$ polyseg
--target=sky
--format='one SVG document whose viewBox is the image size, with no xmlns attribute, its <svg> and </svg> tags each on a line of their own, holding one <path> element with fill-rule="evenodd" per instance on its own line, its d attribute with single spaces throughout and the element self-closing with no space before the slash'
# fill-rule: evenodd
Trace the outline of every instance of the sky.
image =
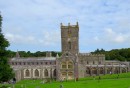
<svg viewBox="0 0 130 88">
<path fill-rule="evenodd" d="M 67 26 L 68 24 L 75 25 L 77 21 L 79 24 L 79 52 L 86 52 L 86 53 L 94 51 L 94 50 L 104 48 L 102 49 L 109 50 L 114 49 L 129 48 L 130 46 L 130 0 L 0 0 L 0 8 L 1 14 L 3 18 L 2 30 L 5 37 L 10 43 L 9 49 L 13 51 L 29 51 L 33 52 L 40 51 L 61 51 L 61 46 L 60 23 L 62 23 Z"/>
</svg>

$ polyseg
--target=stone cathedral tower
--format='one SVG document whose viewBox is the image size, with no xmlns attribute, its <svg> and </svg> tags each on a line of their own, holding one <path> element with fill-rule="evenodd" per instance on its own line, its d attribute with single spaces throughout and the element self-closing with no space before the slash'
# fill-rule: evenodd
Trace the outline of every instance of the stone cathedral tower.
<svg viewBox="0 0 130 88">
<path fill-rule="evenodd" d="M 67 52 L 65 51 L 70 52 L 74 54 L 77 54 L 79 51 L 79 36 L 78 32 L 79 34 L 79 30 L 78 21 L 76 25 L 70 25 L 70 24 L 69 22 L 68 26 L 63 26 L 61 22 L 61 39 L 62 49 L 62 53 Z"/>
<path fill-rule="evenodd" d="M 70 24 L 69 22 L 67 26 L 64 26 L 61 22 L 61 39 L 62 51 L 62 55 L 61 57 L 57 59 L 57 76 L 58 80 L 63 80 L 74 79 L 78 79 L 78 61 L 79 45 L 79 28 L 78 23 L 77 21 L 76 25 L 70 25 Z"/>
</svg>

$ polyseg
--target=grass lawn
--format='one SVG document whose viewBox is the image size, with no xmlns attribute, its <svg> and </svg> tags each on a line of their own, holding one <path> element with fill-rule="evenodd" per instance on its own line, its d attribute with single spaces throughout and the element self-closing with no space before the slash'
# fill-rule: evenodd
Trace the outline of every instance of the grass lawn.
<svg viewBox="0 0 130 88">
<path fill-rule="evenodd" d="M 63 88 L 130 88 L 130 73 L 126 73 L 122 74 L 119 74 L 119 78 L 117 74 L 108 75 L 100 76 L 101 78 L 102 79 L 98 80 L 99 76 L 93 77 L 88 77 L 79 79 L 79 81 L 75 82 L 73 80 L 65 82 L 56 82 L 54 81 L 50 83 L 42 84 L 41 81 L 43 80 L 23 80 L 19 82 L 16 85 L 15 83 L 15 88 L 61 88 L 59 87 L 61 83 L 63 86 Z M 11 83 L 10 85 L 6 85 L 8 86 L 12 86 Z"/>
</svg>

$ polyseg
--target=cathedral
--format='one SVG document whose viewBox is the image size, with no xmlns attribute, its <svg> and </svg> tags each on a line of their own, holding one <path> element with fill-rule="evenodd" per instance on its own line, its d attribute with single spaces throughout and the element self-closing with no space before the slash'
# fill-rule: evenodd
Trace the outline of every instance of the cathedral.
<svg viewBox="0 0 130 88">
<path fill-rule="evenodd" d="M 17 51 L 16 56 L 16 57 L 10 59 L 9 63 L 13 69 L 15 73 L 15 78 L 16 76 L 17 81 L 24 79 L 47 79 L 64 80 L 68 80 L 73 79 L 77 80 L 80 78 L 86 77 L 89 76 L 95 76 L 108 74 L 112 74 L 125 73 L 129 71 L 129 62 L 113 61 L 109 60 L 105 60 L 105 55 L 101 54 L 82 53 L 79 52 L 79 26 L 77 21 L 76 25 L 70 25 L 70 23 L 66 26 L 61 23 L 60 28 L 61 26 L 61 41 L 62 55 L 60 56 L 59 57 L 58 53 L 56 57 L 52 57 L 50 52 L 46 52 L 46 57 L 30 57 L 26 58 L 24 57 L 20 57 L 19 53 Z"/>
</svg>

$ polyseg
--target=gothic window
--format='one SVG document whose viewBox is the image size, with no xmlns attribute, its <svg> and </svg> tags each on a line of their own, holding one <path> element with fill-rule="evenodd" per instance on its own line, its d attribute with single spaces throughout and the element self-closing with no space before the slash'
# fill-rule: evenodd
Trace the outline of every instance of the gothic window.
<svg viewBox="0 0 130 88">
<path fill-rule="evenodd" d="M 71 42 L 68 42 L 68 46 L 70 50 L 71 48 Z"/>
<path fill-rule="evenodd" d="M 28 77 L 30 76 L 30 73 L 28 69 L 27 69 L 25 73 L 27 78 Z"/>
<path fill-rule="evenodd" d="M 115 72 L 117 75 L 118 71 L 118 68 L 115 68 L 114 70 L 114 74 Z"/>
<path fill-rule="evenodd" d="M 68 74 L 66 72 L 62 72 L 62 76 L 66 76 Z"/>
<path fill-rule="evenodd" d="M 74 74 L 72 72 L 68 72 L 68 76 L 72 76 Z"/>
<path fill-rule="evenodd" d="M 68 62 L 68 69 L 72 69 L 73 67 L 73 66 L 72 62 Z"/>
<path fill-rule="evenodd" d="M 124 67 L 122 70 L 122 73 L 126 73 L 126 69 Z"/>
<path fill-rule="evenodd" d="M 100 64 L 101 64 L 100 60 L 99 63 Z"/>
<path fill-rule="evenodd" d="M 104 74 L 104 69 L 102 68 L 100 68 L 100 74 Z"/>
<path fill-rule="evenodd" d="M 19 62 L 19 65 L 21 65 L 21 62 Z"/>
<path fill-rule="evenodd" d="M 27 63 L 23 62 L 24 65 Z"/>
<path fill-rule="evenodd" d="M 111 71 L 111 68 L 107 68 L 107 73 L 109 74 L 113 73 Z"/>
<path fill-rule="evenodd" d="M 44 72 L 45 77 L 48 77 L 48 70 L 46 68 Z"/>
<path fill-rule="evenodd" d="M 95 68 L 93 68 L 92 71 L 93 74 L 97 74 L 97 69 Z"/>
<path fill-rule="evenodd" d="M 86 74 L 90 74 L 90 68 L 87 68 L 86 70 Z"/>
<path fill-rule="evenodd" d="M 94 64 L 95 64 L 94 60 L 93 63 Z"/>
<path fill-rule="evenodd" d="M 53 76 L 56 77 L 56 68 L 53 72 Z"/>
<path fill-rule="evenodd" d="M 66 63 L 67 62 L 62 62 L 62 69 L 63 69 L 67 68 Z"/>
<path fill-rule="evenodd" d="M 38 77 L 39 77 L 39 72 L 36 68 L 35 72 L 35 76 Z"/>
<path fill-rule="evenodd" d="M 47 62 L 44 63 L 47 65 Z"/>
<path fill-rule="evenodd" d="M 87 63 L 88 64 L 89 64 L 88 60 Z"/>
</svg>

